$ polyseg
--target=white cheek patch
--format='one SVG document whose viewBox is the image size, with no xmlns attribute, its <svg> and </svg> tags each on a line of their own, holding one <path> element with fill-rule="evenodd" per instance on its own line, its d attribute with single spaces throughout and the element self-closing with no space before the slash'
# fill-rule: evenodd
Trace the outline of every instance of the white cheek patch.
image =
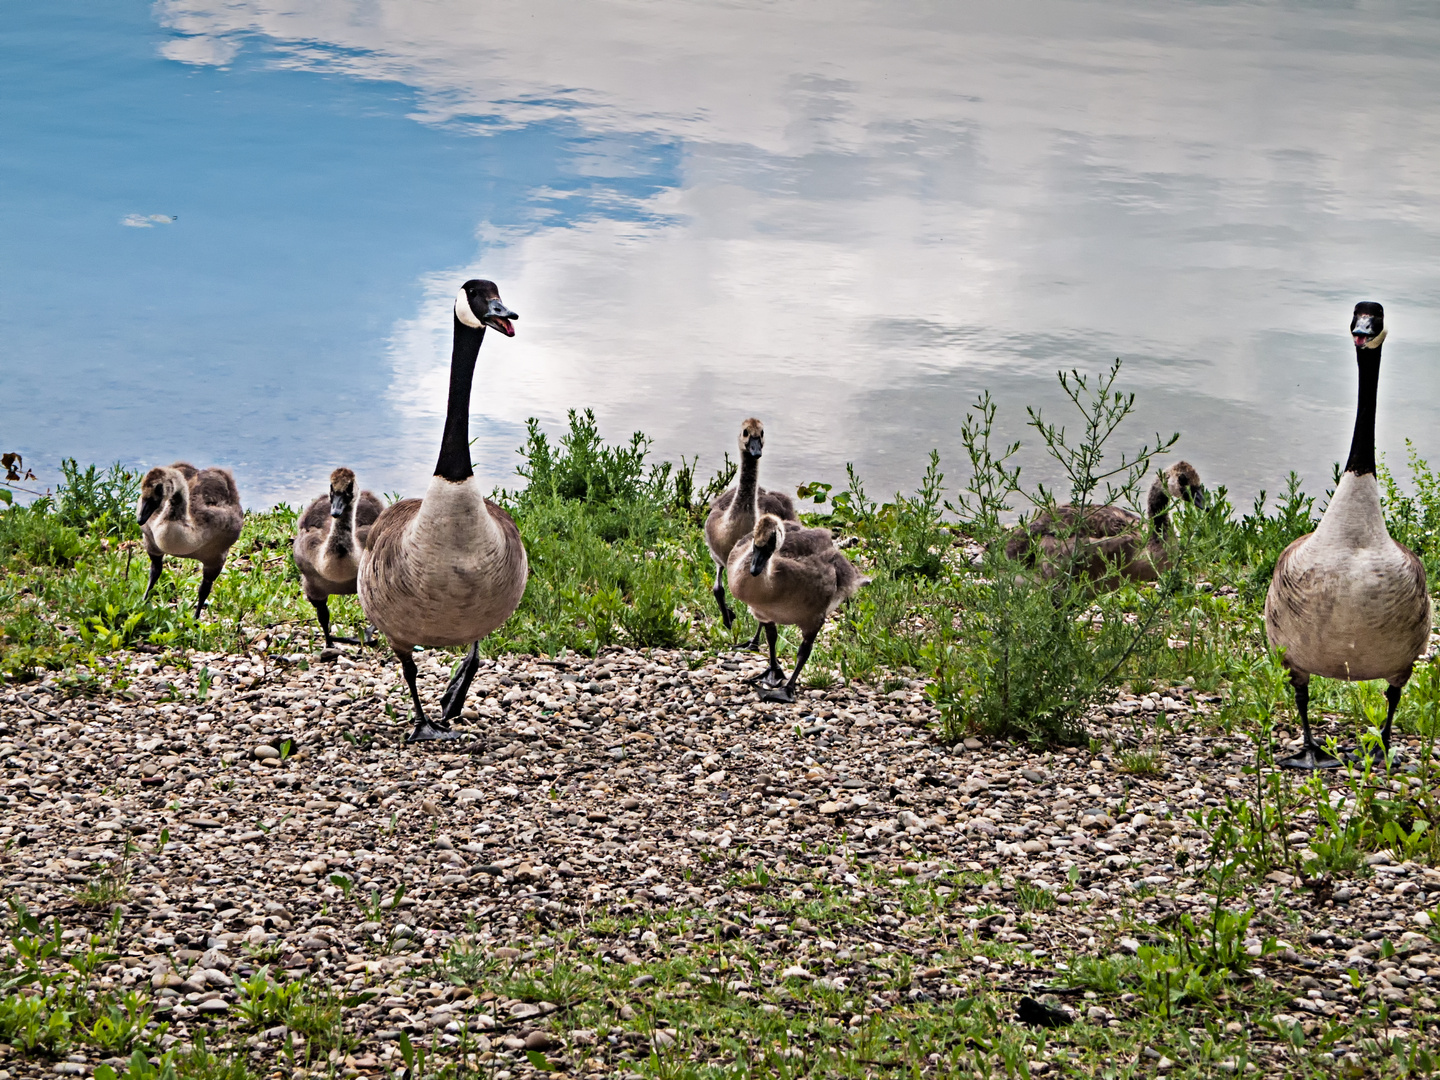
<svg viewBox="0 0 1440 1080">
<path fill-rule="evenodd" d="M 463 324 L 470 328 L 475 329 L 481 328 L 482 324 L 480 320 L 476 318 L 471 308 L 467 294 L 462 288 L 457 295 L 454 310 L 456 318 Z"/>
</svg>

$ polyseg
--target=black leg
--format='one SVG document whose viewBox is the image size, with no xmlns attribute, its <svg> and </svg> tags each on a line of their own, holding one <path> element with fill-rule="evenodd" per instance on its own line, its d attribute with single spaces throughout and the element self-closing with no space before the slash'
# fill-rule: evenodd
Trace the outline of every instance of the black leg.
<svg viewBox="0 0 1440 1080">
<path fill-rule="evenodd" d="M 455 721 L 460 717 L 464 701 L 478 668 L 478 641 L 471 647 L 450 681 L 441 699 L 442 717 L 447 721 Z"/>
<path fill-rule="evenodd" d="M 316 616 L 323 633 L 326 648 L 333 648 L 334 642 L 331 631 L 327 597 L 322 596 L 317 599 L 312 597 L 311 602 L 316 612 Z"/>
<path fill-rule="evenodd" d="M 215 580 L 223 567 L 223 563 L 212 566 L 203 566 L 202 579 L 199 590 L 195 612 L 195 618 L 199 618 L 203 610 Z"/>
<path fill-rule="evenodd" d="M 788 684 L 764 692 L 761 696 L 762 700 L 790 703 L 795 701 L 795 694 L 801 672 L 805 665 L 812 650 L 815 634 L 811 634 L 804 637 L 798 651 L 796 662 L 789 680 Z"/>
<path fill-rule="evenodd" d="M 401 652 L 397 650 L 403 673 L 411 695 L 415 714 L 415 728 L 406 742 L 441 740 L 459 738 L 458 734 L 444 727 L 431 723 L 426 717 L 418 695 L 417 678 L 418 672 L 412 653 L 408 651 Z"/>
<path fill-rule="evenodd" d="M 148 599 L 156 584 L 161 574 L 163 567 L 163 555 L 150 555 L 150 572 L 148 585 L 145 593 L 142 599 Z"/>
<path fill-rule="evenodd" d="M 756 631 L 753 637 L 744 647 L 747 651 L 758 651 L 762 635 L 764 631 L 764 624 L 758 624 Z"/>
<path fill-rule="evenodd" d="M 716 577 L 712 591 L 720 610 L 724 627 L 729 630 L 733 623 L 735 616 L 733 610 L 727 605 L 725 597 L 725 567 L 719 566 L 716 571 Z"/>
<path fill-rule="evenodd" d="M 748 681 L 759 683 L 762 687 L 771 688 L 783 685 L 785 681 L 785 676 L 783 670 L 778 662 L 777 651 L 778 627 L 773 623 L 762 623 L 760 628 L 764 633 L 768 641 L 769 651 L 769 665 L 766 670 Z"/>
<path fill-rule="evenodd" d="M 1303 681 L 1292 670 L 1291 677 L 1297 709 L 1302 723 L 1303 743 L 1301 752 L 1291 757 L 1281 759 L 1276 763 L 1281 767 L 1310 770 L 1339 768 L 1343 763 L 1338 759 L 1327 754 L 1314 740 L 1308 720 L 1308 676 L 1303 677 Z"/>
</svg>

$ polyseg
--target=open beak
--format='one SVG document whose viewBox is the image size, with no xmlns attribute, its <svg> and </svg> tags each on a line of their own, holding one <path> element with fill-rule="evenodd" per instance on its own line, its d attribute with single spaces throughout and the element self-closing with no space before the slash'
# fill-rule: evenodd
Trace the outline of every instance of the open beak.
<svg viewBox="0 0 1440 1080">
<path fill-rule="evenodd" d="M 518 314 L 507 308 L 499 298 L 489 300 L 488 310 L 482 318 L 482 322 L 487 326 L 496 330 L 508 337 L 515 337 L 515 331 L 512 322 L 518 319 Z"/>
<path fill-rule="evenodd" d="M 137 519 L 139 524 L 143 526 L 159 507 L 162 501 L 159 497 L 152 495 L 143 499 L 139 505 Z"/>
<path fill-rule="evenodd" d="M 746 451 L 749 456 L 759 459 L 762 456 L 763 444 L 761 437 L 757 436 L 753 436 L 749 438 L 746 447 Z"/>
<path fill-rule="evenodd" d="M 1368 346 L 1370 339 L 1375 335 L 1373 316 L 1368 314 L 1357 315 L 1351 331 L 1354 339 L 1354 343 L 1357 348 L 1363 348 Z"/>
<path fill-rule="evenodd" d="M 330 499 L 331 503 L 330 513 L 332 518 L 341 518 L 346 514 L 347 501 L 346 497 L 340 494 L 332 492 Z"/>
</svg>

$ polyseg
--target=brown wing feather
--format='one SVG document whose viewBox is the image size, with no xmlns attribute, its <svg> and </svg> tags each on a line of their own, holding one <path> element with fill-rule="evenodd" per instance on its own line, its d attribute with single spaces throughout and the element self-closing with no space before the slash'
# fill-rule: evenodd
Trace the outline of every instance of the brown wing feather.
<svg viewBox="0 0 1440 1080">
<path fill-rule="evenodd" d="M 786 493 L 777 491 L 760 489 L 758 496 L 759 507 L 762 514 L 772 514 L 786 521 L 798 521 L 799 519 L 793 499 Z"/>
<path fill-rule="evenodd" d="M 328 523 L 330 516 L 330 496 L 322 496 L 313 500 L 307 507 L 301 517 L 297 527 L 297 533 L 315 530 L 324 531 L 328 529 Z"/>
</svg>

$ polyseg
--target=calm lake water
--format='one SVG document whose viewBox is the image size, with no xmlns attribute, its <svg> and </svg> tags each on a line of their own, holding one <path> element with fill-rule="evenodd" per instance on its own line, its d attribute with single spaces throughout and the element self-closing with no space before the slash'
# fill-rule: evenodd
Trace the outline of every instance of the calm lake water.
<svg viewBox="0 0 1440 1080">
<path fill-rule="evenodd" d="M 1390 329 L 1380 393 L 1380 445 L 1398 465 L 1407 440 L 1440 459 L 1440 7 L 1432 3 L 869 2 L 573 2 L 164 0 L 159 3 L 51 1 L 0 10 L 0 330 L 4 343 L 2 442 L 52 481 L 61 457 L 151 465 L 179 458 L 234 467 L 248 506 L 319 494 L 332 466 L 349 463 L 373 489 L 419 494 L 433 465 L 442 421 L 452 295 L 466 277 L 491 276 L 521 317 L 516 340 L 489 335 L 478 365 L 471 424 L 482 478 L 510 486 L 526 416 L 559 430 L 568 407 L 594 407 L 608 436 L 647 431 L 661 457 L 699 453 L 708 472 L 750 413 L 767 421 L 766 482 L 839 481 L 852 460 L 874 495 L 912 486 L 932 445 L 960 480 L 959 420 L 979 390 L 997 396 L 1005 435 L 1022 436 L 1027 403 L 1061 416 L 1055 369 L 1100 370 L 1118 355 L 1140 406 L 1126 446 L 1171 429 L 1206 480 L 1247 498 L 1295 469 L 1319 492 L 1347 450 L 1356 376 L 1345 327 L 1356 299 L 1382 300 Z"/>
</svg>

